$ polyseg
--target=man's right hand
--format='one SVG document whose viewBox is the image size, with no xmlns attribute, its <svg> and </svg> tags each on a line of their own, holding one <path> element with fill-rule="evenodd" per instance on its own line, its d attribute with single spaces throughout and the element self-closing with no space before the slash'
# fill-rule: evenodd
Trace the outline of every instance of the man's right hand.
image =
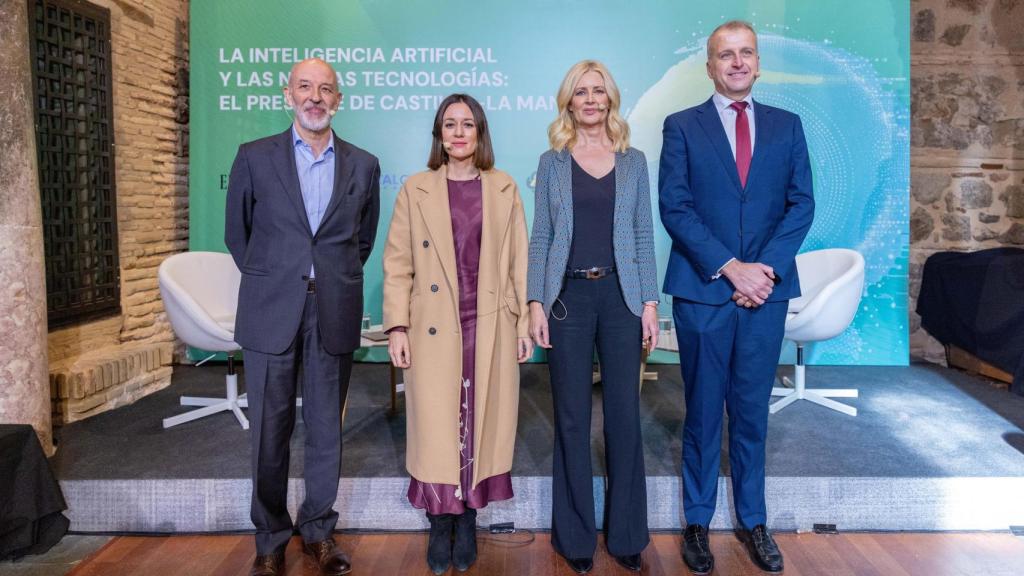
<svg viewBox="0 0 1024 576">
<path fill-rule="evenodd" d="M 536 345 L 543 348 L 548 349 L 552 347 L 549 342 L 548 321 L 543 309 L 543 305 L 540 302 L 534 301 L 529 302 L 529 332 L 531 337 Z"/>
<path fill-rule="evenodd" d="M 395 330 L 389 333 L 388 338 L 388 349 L 392 365 L 398 368 L 407 369 L 411 366 L 411 356 L 408 335 L 405 331 Z"/>
<path fill-rule="evenodd" d="M 735 290 L 756 306 L 762 305 L 771 294 L 774 286 L 774 272 L 771 267 L 761 263 L 745 263 L 738 260 L 732 260 L 722 269 L 722 273 L 732 284 Z"/>
</svg>

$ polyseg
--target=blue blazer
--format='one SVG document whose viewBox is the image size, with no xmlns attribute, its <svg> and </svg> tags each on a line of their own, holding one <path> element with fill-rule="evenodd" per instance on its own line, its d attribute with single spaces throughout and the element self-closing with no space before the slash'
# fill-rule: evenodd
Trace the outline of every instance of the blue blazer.
<svg viewBox="0 0 1024 576">
<path fill-rule="evenodd" d="M 244 348 L 268 354 L 281 354 L 294 342 L 303 313 L 310 267 L 315 262 L 319 330 L 325 350 L 334 355 L 352 352 L 360 346 L 360 328 L 363 310 L 363 268 L 375 241 L 379 210 L 379 165 L 376 157 L 335 136 L 335 179 L 332 194 L 317 231 L 312 233 L 305 210 L 295 162 L 291 127 L 283 133 L 240 145 L 231 170 L 226 200 L 225 243 L 241 273 L 234 339 Z"/>
<path fill-rule="evenodd" d="M 659 301 L 647 163 L 644 153 L 630 147 L 624 152 L 615 154 L 615 191 L 613 237 L 614 260 L 621 290 L 626 304 L 633 314 L 641 316 L 644 301 Z M 529 253 L 527 300 L 542 302 L 546 314 L 550 315 L 552 305 L 561 292 L 570 253 L 574 220 L 570 152 L 549 150 L 540 157 L 536 179 L 534 217 Z"/>
<path fill-rule="evenodd" d="M 664 284 L 664 293 L 695 302 L 716 305 L 730 301 L 734 289 L 725 278 L 713 279 L 720 267 L 734 257 L 745 262 L 759 262 L 772 266 L 780 281 L 768 301 L 784 301 L 801 295 L 795 257 L 812 223 L 814 207 L 811 172 L 802 125 L 798 115 L 754 101 L 755 135 L 754 149 L 746 186 L 741 187 L 736 165 L 725 130 L 713 101 L 667 116 L 663 130 L 664 139 L 659 168 L 659 205 L 662 222 L 673 241 Z"/>
</svg>

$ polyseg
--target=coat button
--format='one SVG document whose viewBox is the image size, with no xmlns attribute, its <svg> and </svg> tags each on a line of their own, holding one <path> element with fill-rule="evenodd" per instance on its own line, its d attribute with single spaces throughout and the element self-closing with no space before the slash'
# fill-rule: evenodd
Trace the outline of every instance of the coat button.
<svg viewBox="0 0 1024 576">
<path fill-rule="evenodd" d="M 429 247 L 429 242 L 428 240 L 424 240 L 422 243 L 423 247 L 425 248 Z"/>
<path fill-rule="evenodd" d="M 431 335 L 435 335 L 437 332 L 436 328 L 432 327 L 430 327 L 428 331 L 429 334 Z"/>
<path fill-rule="evenodd" d="M 438 292 L 439 288 L 438 285 L 434 284 L 432 284 L 430 288 L 432 292 Z"/>
</svg>

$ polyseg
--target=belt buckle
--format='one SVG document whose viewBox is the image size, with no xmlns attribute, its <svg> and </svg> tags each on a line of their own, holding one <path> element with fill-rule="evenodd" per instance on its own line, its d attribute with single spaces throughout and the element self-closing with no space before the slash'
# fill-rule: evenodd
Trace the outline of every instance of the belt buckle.
<svg viewBox="0 0 1024 576">
<path fill-rule="evenodd" d="M 592 268 L 585 270 L 586 275 L 586 279 L 592 280 L 601 278 L 600 274 L 601 270 L 596 267 L 592 267 Z"/>
</svg>

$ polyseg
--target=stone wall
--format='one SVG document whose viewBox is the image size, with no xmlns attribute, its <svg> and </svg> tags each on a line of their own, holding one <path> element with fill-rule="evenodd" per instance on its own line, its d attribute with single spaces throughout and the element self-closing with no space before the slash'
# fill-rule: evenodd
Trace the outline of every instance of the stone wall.
<svg viewBox="0 0 1024 576">
<path fill-rule="evenodd" d="M 0 424 L 30 424 L 36 432 L 42 448 L 48 455 L 53 453 L 52 431 L 47 381 L 46 310 L 42 221 L 36 155 L 31 73 L 28 64 L 30 43 L 26 2 L 0 2 L 0 97 L 0 335 Z M 0 475 L 7 476 L 6 469 Z"/>
<path fill-rule="evenodd" d="M 920 327 L 920 318 L 914 313 L 923 265 L 929 255 L 944 250 L 972 251 L 1001 246 L 1024 247 L 1024 31 L 1024 0 L 915 0 L 911 2 L 911 168 L 910 339 L 912 356 L 936 362 L 944 362 L 943 348 Z"/>
<path fill-rule="evenodd" d="M 122 315 L 56 331 L 49 334 L 50 378 L 55 423 L 71 422 L 132 401 L 169 385 L 175 339 L 160 302 L 156 270 L 165 257 L 188 248 L 188 0 L 93 0 L 93 4 L 110 9 L 113 59 L 114 127 Z"/>
</svg>

